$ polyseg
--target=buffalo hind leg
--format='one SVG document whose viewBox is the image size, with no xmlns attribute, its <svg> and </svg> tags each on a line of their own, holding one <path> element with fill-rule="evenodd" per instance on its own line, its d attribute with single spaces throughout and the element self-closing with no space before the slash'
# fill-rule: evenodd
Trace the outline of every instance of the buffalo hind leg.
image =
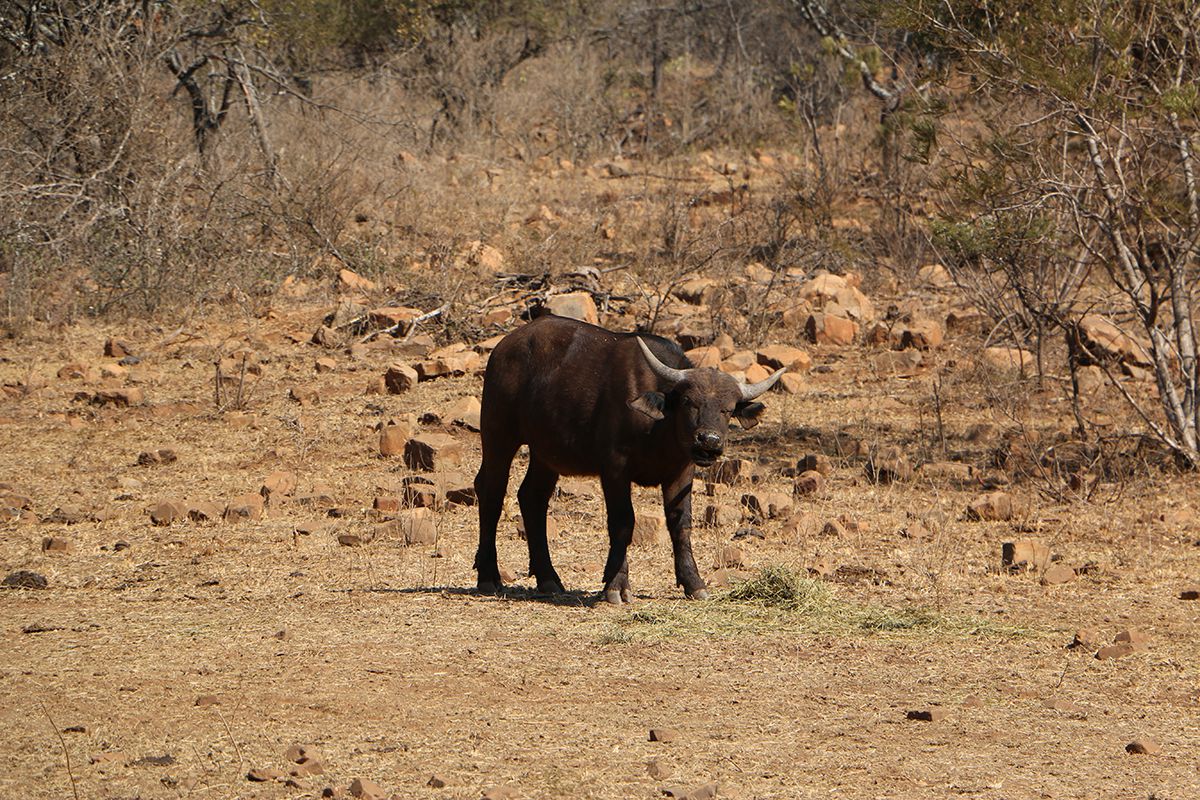
<svg viewBox="0 0 1200 800">
<path fill-rule="evenodd" d="M 677 584 L 682 586 L 688 599 L 704 600 L 708 598 L 706 584 L 700 576 L 695 561 L 691 545 L 693 468 L 688 467 L 677 479 L 662 484 L 662 492 L 666 517 L 672 543 L 675 573 Z"/>
<path fill-rule="evenodd" d="M 601 481 L 605 500 L 610 547 L 604 574 L 603 599 L 612 604 L 633 602 L 628 575 L 627 551 L 631 541 L 635 520 L 629 481 L 602 477 Z"/>
<path fill-rule="evenodd" d="M 539 460 L 531 452 L 529 469 L 518 491 L 518 499 L 526 535 L 529 554 L 529 572 L 536 577 L 538 592 L 555 594 L 564 592 L 563 585 L 552 564 L 547 539 L 547 521 L 548 505 L 559 475 Z"/>
<path fill-rule="evenodd" d="M 519 445 L 506 441 L 501 443 L 485 440 L 483 444 L 483 460 L 474 482 L 479 510 L 479 541 L 474 566 L 478 573 L 477 588 L 480 593 L 495 594 L 502 589 L 496 545 L 496 531 L 507 488 L 512 459 Z"/>
</svg>

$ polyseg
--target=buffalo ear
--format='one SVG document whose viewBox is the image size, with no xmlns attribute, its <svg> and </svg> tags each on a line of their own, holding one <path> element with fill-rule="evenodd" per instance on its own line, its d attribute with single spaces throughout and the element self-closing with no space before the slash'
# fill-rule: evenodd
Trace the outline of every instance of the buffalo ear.
<svg viewBox="0 0 1200 800">
<path fill-rule="evenodd" d="M 629 407 L 640 412 L 653 420 L 662 420 L 664 417 L 663 409 L 665 406 L 666 398 L 664 394 L 659 392 L 648 392 L 633 399 L 628 402 Z"/>
<path fill-rule="evenodd" d="M 747 403 L 740 403 L 735 407 L 734 416 L 743 428 L 748 429 L 752 428 L 759 423 L 758 417 L 762 414 L 765 409 L 765 405 L 757 402 L 751 402 Z"/>
</svg>

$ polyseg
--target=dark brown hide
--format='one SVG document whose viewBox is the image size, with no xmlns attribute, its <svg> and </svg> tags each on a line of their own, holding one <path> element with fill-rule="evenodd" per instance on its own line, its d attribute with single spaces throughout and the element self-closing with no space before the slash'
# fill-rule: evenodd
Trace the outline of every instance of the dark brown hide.
<svg viewBox="0 0 1200 800">
<path fill-rule="evenodd" d="M 561 581 L 553 568 L 546 539 L 547 505 L 560 475 L 599 475 L 605 499 L 610 547 L 604 574 L 606 600 L 613 602 L 629 601 L 627 551 L 634 524 L 630 485 L 661 486 L 674 554 L 676 579 L 690 598 L 708 596 L 696 566 L 690 544 L 692 482 L 695 464 L 709 465 L 721 454 L 731 414 L 751 426 L 763 406 L 744 399 L 745 388 L 730 376 L 713 369 L 694 369 L 677 345 L 656 336 L 640 336 L 664 367 L 688 371 L 686 379 L 674 385 L 653 371 L 634 334 L 616 333 L 575 320 L 546 315 L 511 333 L 492 352 L 485 375 L 481 417 L 483 460 L 475 481 L 480 513 L 480 539 L 475 563 L 480 591 L 492 593 L 501 589 L 495 538 L 513 456 L 522 444 L 529 445 L 530 468 L 517 493 L 529 546 L 530 569 L 542 591 L 562 591 Z"/>
</svg>

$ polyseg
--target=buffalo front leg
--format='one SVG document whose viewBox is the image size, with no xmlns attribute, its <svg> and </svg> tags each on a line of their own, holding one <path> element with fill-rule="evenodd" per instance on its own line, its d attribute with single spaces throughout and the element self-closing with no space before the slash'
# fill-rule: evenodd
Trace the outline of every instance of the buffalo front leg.
<svg viewBox="0 0 1200 800">
<path fill-rule="evenodd" d="M 683 587 L 686 596 L 690 599 L 708 599 L 708 594 L 705 582 L 700 576 L 694 557 L 691 544 L 693 468 L 689 466 L 677 478 L 662 485 L 664 509 L 671 538 L 677 584 Z"/>
<path fill-rule="evenodd" d="M 531 454 L 529 469 L 518 491 L 518 497 L 528 545 L 530 573 L 536 577 L 538 591 L 546 593 L 562 593 L 564 589 L 561 581 L 553 567 L 549 551 L 547 536 L 547 521 L 548 505 L 559 475 Z"/>
<path fill-rule="evenodd" d="M 631 496 L 631 486 L 629 481 L 602 476 L 601 482 L 605 500 L 610 547 L 604 573 L 604 599 L 611 604 L 631 603 L 632 598 L 628 575 L 627 551 L 631 542 L 635 519 Z"/>
</svg>

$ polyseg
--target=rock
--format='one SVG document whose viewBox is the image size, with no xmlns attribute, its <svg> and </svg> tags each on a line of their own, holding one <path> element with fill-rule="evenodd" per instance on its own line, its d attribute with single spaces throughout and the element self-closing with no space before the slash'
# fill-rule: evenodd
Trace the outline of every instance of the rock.
<svg viewBox="0 0 1200 800">
<path fill-rule="evenodd" d="M 752 470 L 752 464 L 744 459 L 724 459 L 710 468 L 709 481 L 718 484 L 734 484 L 742 480 L 747 480 Z"/>
<path fill-rule="evenodd" d="M 670 779 L 674 773 L 671 768 L 663 763 L 658 759 L 651 759 L 647 764 L 647 771 L 651 778 L 658 781 Z"/>
<path fill-rule="evenodd" d="M 461 254 L 468 265 L 476 268 L 479 272 L 493 275 L 502 271 L 505 265 L 505 259 L 503 253 L 495 247 L 477 240 L 468 243 Z"/>
<path fill-rule="evenodd" d="M 337 366 L 337 362 L 335 359 L 327 357 L 319 357 L 314 362 L 314 369 L 318 374 L 330 373 L 336 370 Z"/>
<path fill-rule="evenodd" d="M 379 444 L 379 453 L 385 457 L 391 457 L 403 454 L 411 435 L 411 429 L 405 424 L 393 424 L 384 426 L 380 431 Z"/>
<path fill-rule="evenodd" d="M 383 787 L 371 780 L 362 778 L 355 778 L 351 783 L 349 787 L 349 791 L 352 796 L 361 800 L 387 800 L 388 793 Z"/>
<path fill-rule="evenodd" d="M 416 370 L 420 380 L 425 381 L 448 377 L 461 376 L 473 371 L 481 364 L 480 355 L 472 351 L 464 351 L 459 353 L 442 355 L 437 357 L 422 361 L 417 364 Z"/>
<path fill-rule="evenodd" d="M 504 785 L 489 788 L 483 794 L 479 800 L 513 800 L 519 795 L 515 788 Z"/>
<path fill-rule="evenodd" d="M 944 720 L 948 715 L 948 711 L 940 707 L 932 707 L 932 708 L 917 710 L 908 710 L 905 717 L 910 720 L 933 722 Z"/>
<path fill-rule="evenodd" d="M 44 576 L 38 573 L 26 570 L 19 570 L 9 573 L 0 583 L 0 588 L 15 589 L 25 589 L 40 590 L 48 588 L 48 581 Z"/>
<path fill-rule="evenodd" d="M 1002 543 L 1001 565 L 1005 570 L 1014 571 L 1024 569 L 1031 569 L 1041 571 L 1045 570 L 1050 562 L 1050 549 L 1039 541 L 1032 539 L 1023 539 L 1010 542 Z"/>
<path fill-rule="evenodd" d="M 136 387 L 100 390 L 91 395 L 88 400 L 92 405 L 120 407 L 127 407 L 139 405 L 144 402 L 144 396 L 142 390 Z"/>
<path fill-rule="evenodd" d="M 91 515 L 80 506 L 70 505 L 65 505 L 56 508 L 41 521 L 47 523 L 73 525 L 83 522 L 89 519 Z"/>
<path fill-rule="evenodd" d="M 1200 600 L 1200 587 L 1189 587 L 1180 591 L 1179 596 L 1179 600 L 1192 601 Z"/>
<path fill-rule="evenodd" d="M 480 428 L 481 404 L 479 399 L 473 396 L 468 396 L 459 399 L 446 408 L 445 415 L 452 423 L 465 427 L 472 431 L 478 432 Z"/>
<path fill-rule="evenodd" d="M 774 390 L 793 395 L 800 394 L 803 389 L 803 380 L 799 375 L 792 373 L 784 373 L 775 385 Z"/>
<path fill-rule="evenodd" d="M 1129 754 L 1160 755 L 1162 752 L 1162 748 L 1155 740 L 1148 738 L 1141 738 L 1130 742 L 1126 745 L 1125 749 Z"/>
<path fill-rule="evenodd" d="M 1133 654 L 1137 652 L 1137 648 L 1133 645 L 1129 643 L 1122 643 L 1105 646 L 1100 648 L 1095 655 L 1095 658 L 1099 660 L 1108 660 L 1122 658 Z"/>
<path fill-rule="evenodd" d="M 336 539 L 339 545 L 350 547 L 361 547 L 375 540 L 375 532 L 341 532 L 336 535 Z"/>
<path fill-rule="evenodd" d="M 710 800 L 717 797 L 718 785 L 715 781 L 698 786 L 689 788 L 678 786 L 663 787 L 662 791 L 664 796 L 680 800 Z"/>
<path fill-rule="evenodd" d="M 376 290 L 376 283 L 347 268 L 342 268 L 338 274 L 336 284 L 336 290 L 339 292 L 370 292 Z"/>
<path fill-rule="evenodd" d="M 325 770 L 323 764 L 318 758 L 312 757 L 305 757 L 296 762 L 295 766 L 288 770 L 289 775 L 296 777 L 306 777 L 324 774 Z"/>
<path fill-rule="evenodd" d="M 736 352 L 725 358 L 719 367 L 721 370 L 731 374 L 736 373 L 743 373 L 751 366 L 759 362 L 757 355 L 754 351 L 745 350 Z"/>
<path fill-rule="evenodd" d="M 903 378 L 915 376 L 921 372 L 924 366 L 924 358 L 919 350 L 910 349 L 902 351 L 892 351 L 881 353 L 873 359 L 874 368 L 882 376 L 886 376 Z"/>
<path fill-rule="evenodd" d="M 926 318 L 915 318 L 908 322 L 901 323 L 892 328 L 889 336 L 893 349 L 902 350 L 913 348 L 920 350 L 927 350 L 940 347 L 944 340 L 944 331 L 940 323 L 934 320 Z"/>
<path fill-rule="evenodd" d="M 994 491 L 981 494 L 969 503 L 965 511 L 966 519 L 974 521 L 1000 521 L 1011 520 L 1015 514 L 1011 495 L 1001 491 Z"/>
<path fill-rule="evenodd" d="M 1144 649 L 1150 643 L 1150 636 L 1139 628 L 1130 628 L 1117 633 L 1114 638 L 1114 644 L 1129 644 L 1139 650 Z"/>
<path fill-rule="evenodd" d="M 949 461 L 929 462 L 920 466 L 917 470 L 917 477 L 936 483 L 944 483 L 957 486 L 967 486 L 975 484 L 975 472 L 972 465 Z"/>
<path fill-rule="evenodd" d="M 554 518 L 548 515 L 546 521 L 546 530 L 548 538 L 555 538 L 559 533 L 558 526 Z M 527 541 L 527 534 L 523 518 L 518 523 L 516 532 L 517 538 L 523 541 Z"/>
<path fill-rule="evenodd" d="M 875 311 L 870 301 L 860 290 L 844 277 L 826 273 L 818 275 L 800 287 L 797 295 L 809 301 L 817 308 L 829 314 L 848 317 L 861 322 L 871 322 L 875 317 Z"/>
<path fill-rule="evenodd" d="M 822 473 L 815 470 L 806 470 L 796 477 L 794 481 L 793 488 L 794 494 L 802 496 L 813 494 L 819 492 L 823 487 L 824 479 Z"/>
<path fill-rule="evenodd" d="M 787 345 L 777 344 L 766 346 L 755 352 L 757 363 L 772 371 L 785 368 L 792 372 L 804 372 L 811 368 L 812 360 L 808 353 L 798 348 Z"/>
<path fill-rule="evenodd" d="M 136 460 L 136 464 L 140 466 L 146 466 L 175 463 L 178 457 L 175 451 L 169 448 L 161 448 L 153 451 L 145 451 L 139 454 Z"/>
<path fill-rule="evenodd" d="M 736 525 L 738 521 L 738 515 L 732 508 L 718 504 L 709 504 L 705 509 L 704 520 L 706 526 L 719 528 L 727 528 Z"/>
<path fill-rule="evenodd" d="M 407 333 L 413 321 L 424 313 L 421 309 L 401 306 L 385 306 L 371 309 L 366 313 L 371 326 L 377 328 L 392 329 L 401 334 Z"/>
<path fill-rule="evenodd" d="M 787 495 L 779 492 L 751 492 L 742 495 L 740 502 L 742 507 L 746 510 L 751 519 L 762 521 L 767 518 L 780 518 L 790 515 L 792 508 L 791 498 Z"/>
<path fill-rule="evenodd" d="M 133 348 L 127 342 L 110 337 L 104 342 L 104 357 L 119 359 L 134 355 Z"/>
<path fill-rule="evenodd" d="M 663 743 L 671 743 L 679 740 L 679 734 L 677 730 L 668 728 L 653 728 L 649 730 L 649 741 Z"/>
<path fill-rule="evenodd" d="M 400 394 L 413 388 L 419 382 L 419 376 L 416 370 L 404 363 L 394 363 L 388 368 L 383 377 L 386 390 L 389 394 Z"/>
<path fill-rule="evenodd" d="M 953 280 L 950 274 L 942 264 L 934 263 L 921 266 L 917 271 L 917 279 L 921 284 L 932 287 L 946 287 L 953 284 Z"/>
<path fill-rule="evenodd" d="M 721 361 L 721 356 L 720 349 L 714 346 L 706 346 L 688 350 L 684 353 L 695 367 L 704 368 L 719 368 Z"/>
<path fill-rule="evenodd" d="M 579 291 L 565 294 L 553 295 L 546 300 L 546 308 L 555 315 L 576 319 L 595 325 L 599 323 L 598 315 L 594 300 L 589 292 Z"/>
<path fill-rule="evenodd" d="M 951 333 L 961 333 L 982 332 L 983 316 L 979 310 L 973 307 L 954 308 L 948 312 L 945 321 L 946 330 Z"/>
<path fill-rule="evenodd" d="M 54 553 L 69 553 L 74 549 L 72 543 L 64 537 L 50 536 L 44 537 L 41 544 L 41 548 L 43 552 Z"/>
<path fill-rule="evenodd" d="M 820 535 L 825 536 L 841 538 L 845 537 L 847 533 L 845 526 L 838 520 L 829 520 L 823 525 Z"/>
<path fill-rule="evenodd" d="M 223 517 L 224 509 L 215 503 L 208 501 L 196 501 L 188 504 L 187 517 L 194 522 L 213 522 Z"/>
<path fill-rule="evenodd" d="M 1009 370 L 1014 371 L 1018 370 L 1027 373 L 1036 366 L 1036 358 L 1033 353 L 1023 349 L 1006 347 L 989 347 L 984 349 L 982 356 L 985 362 L 989 364 L 994 368 L 1002 371 Z"/>
<path fill-rule="evenodd" d="M 396 515 L 396 518 L 379 526 L 377 530 L 379 535 L 387 537 L 400 539 L 405 546 L 430 545 L 436 544 L 438 536 L 434 513 L 428 508 L 401 509 Z"/>
<path fill-rule="evenodd" d="M 424 471 L 441 470 L 448 466 L 460 464 L 463 456 L 463 448 L 461 443 L 453 437 L 442 434 L 424 434 L 410 438 L 405 444 L 403 455 L 405 464 L 411 469 Z"/>
<path fill-rule="evenodd" d="M 815 344 L 836 345 L 852 345 L 859 333 L 859 325 L 851 319 L 818 312 L 808 316 L 805 322 L 805 333 L 808 339 Z"/>
<path fill-rule="evenodd" d="M 1079 629 L 1075 633 L 1072 641 L 1067 648 L 1091 651 L 1097 649 L 1101 646 L 1102 638 L 1099 632 L 1093 629 Z"/>
<path fill-rule="evenodd" d="M 672 289 L 671 293 L 686 303 L 693 305 L 708 305 L 717 291 L 717 282 L 710 278 L 699 277 L 685 281 Z"/>
<path fill-rule="evenodd" d="M 196 707 L 203 708 L 220 705 L 220 700 L 216 695 L 208 694 L 197 696 L 194 705 Z"/>
<path fill-rule="evenodd" d="M 824 476 L 829 476 L 833 470 L 832 462 L 829 457 L 821 453 L 816 453 L 812 454 L 807 454 L 797 461 L 796 466 L 797 472 L 802 473 L 808 471 L 815 471 Z"/>
<path fill-rule="evenodd" d="M 636 516 L 631 546 L 640 547 L 654 546 L 667 540 L 669 534 L 665 517 L 661 513 L 651 512 L 640 512 Z"/>
<path fill-rule="evenodd" d="M 1149 354 L 1149 343 L 1135 338 L 1121 329 L 1117 324 L 1102 316 L 1095 314 L 1088 314 L 1083 317 L 1076 326 L 1080 347 L 1080 364 L 1085 365 L 1100 365 L 1117 363 L 1147 369 L 1153 368 L 1153 362 Z"/>
<path fill-rule="evenodd" d="M 1073 581 L 1076 577 L 1076 571 L 1068 566 L 1061 564 L 1053 564 L 1046 569 L 1042 576 L 1040 581 L 1042 585 L 1059 585 Z"/>
<path fill-rule="evenodd" d="M 713 565 L 713 569 L 744 569 L 746 565 L 745 555 L 741 548 L 733 545 L 728 545 L 721 548 L 718 552 Z"/>
<path fill-rule="evenodd" d="M 256 493 L 240 495 L 230 500 L 226 507 L 224 514 L 225 521 L 232 522 L 243 520 L 255 521 L 261 519 L 264 509 L 264 499 L 262 495 Z"/>
<path fill-rule="evenodd" d="M 177 500 L 161 500 L 146 510 L 152 523 L 157 526 L 164 526 L 169 525 L 176 521 L 185 518 L 188 514 L 189 509 L 188 504 Z"/>
<path fill-rule="evenodd" d="M 464 481 L 454 484 L 448 485 L 445 492 L 445 499 L 447 503 L 451 505 L 472 506 L 476 505 L 478 500 L 474 484 Z"/>
<path fill-rule="evenodd" d="M 311 343 L 329 349 L 335 348 L 339 346 L 339 335 L 336 330 L 322 324 L 313 334 L 311 338 Z"/>
<path fill-rule="evenodd" d="M 289 398 L 302 406 L 311 406 L 321 404 L 322 396 L 320 390 L 315 388 L 302 386 L 294 386 L 289 388 L 288 395 Z"/>
<path fill-rule="evenodd" d="M 295 473 L 288 471 L 275 471 L 265 478 L 259 490 L 260 494 L 268 501 L 277 500 L 281 497 L 294 495 L 297 489 L 298 483 Z"/>
<path fill-rule="evenodd" d="M 912 468 L 904 452 L 898 447 L 889 445 L 872 448 L 865 465 L 866 476 L 873 482 L 886 484 L 911 480 L 913 473 Z"/>
</svg>

